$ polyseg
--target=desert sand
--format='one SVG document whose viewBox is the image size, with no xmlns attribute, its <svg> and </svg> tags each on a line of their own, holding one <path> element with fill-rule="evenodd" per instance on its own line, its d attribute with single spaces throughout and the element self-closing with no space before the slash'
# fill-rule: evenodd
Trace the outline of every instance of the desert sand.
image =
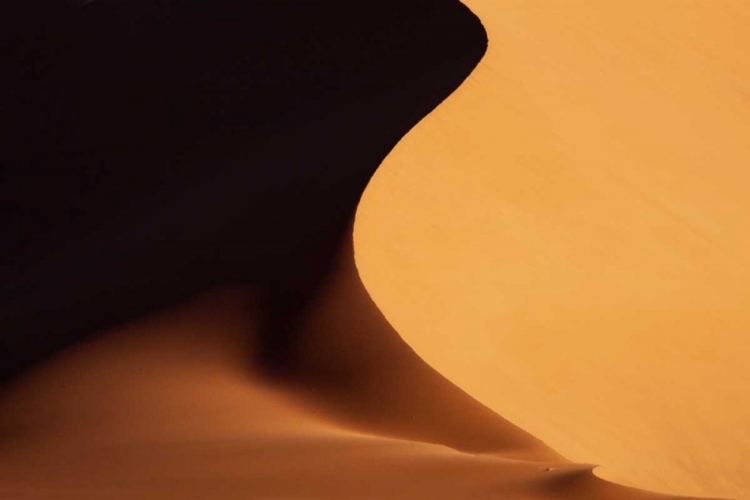
<svg viewBox="0 0 750 500">
<path fill-rule="evenodd" d="M 750 3 L 741 1 L 653 2 L 503 2 L 471 0 L 466 3 L 480 16 L 490 36 L 489 52 L 462 87 L 400 143 L 376 174 L 359 209 L 355 234 L 357 260 L 365 285 L 387 318 L 422 358 L 462 389 L 572 460 L 602 465 L 595 474 L 618 482 L 665 493 L 750 498 L 750 308 L 750 203 L 747 196 L 750 159 Z"/>
<path fill-rule="evenodd" d="M 398 336 L 371 300 L 357 274 L 351 244 L 343 248 L 332 274 L 306 315 L 294 369 L 282 377 L 269 377 L 258 361 L 264 305 L 251 285 L 216 288 L 180 305 L 111 330 L 53 358 L 12 385 L 1 400 L 0 496 L 14 499 L 101 498 L 127 499 L 292 498 L 399 498 L 648 499 L 665 498 L 596 479 L 589 465 L 571 463 L 465 394 L 422 361 Z"/>
<path fill-rule="evenodd" d="M 453 0 L 415 1 L 389 19 L 376 9 L 359 25 L 327 27 L 349 47 L 320 45 L 320 61 L 355 59 L 356 72 L 326 65 L 304 85 L 337 81 L 293 102 L 267 103 L 259 86 L 260 108 L 282 118 L 218 132 L 178 155 L 188 134 L 205 134 L 205 119 L 226 125 L 206 102 L 249 113 L 242 64 L 233 68 L 217 93 L 213 80 L 183 90 L 179 82 L 210 63 L 186 55 L 181 67 L 152 70 L 172 55 L 146 49 L 109 72 L 148 68 L 161 86 L 147 89 L 91 80 L 96 105 L 78 110 L 78 87 L 62 88 L 60 130 L 66 153 L 96 174 L 91 158 L 113 168 L 111 184 L 79 191 L 88 197 L 71 209 L 98 207 L 101 213 L 56 219 L 58 231 L 16 244 L 0 309 L 4 347 L 0 398 L 0 499 L 305 498 L 667 499 L 631 486 L 678 495 L 745 497 L 748 407 L 742 348 L 746 269 L 741 226 L 745 113 L 738 37 L 749 12 L 692 4 L 690 9 L 583 5 L 558 9 L 527 3 L 476 2 L 470 5 L 485 26 Z M 180 2 L 162 3 L 178 13 L 172 18 L 115 0 L 87 4 L 58 35 L 75 42 L 51 57 L 50 83 L 62 75 L 75 83 L 92 74 L 83 62 L 89 50 L 109 65 L 111 53 L 130 44 L 100 31 L 101 19 L 134 22 L 146 35 L 143 48 L 162 41 L 162 31 L 195 35 L 194 26 L 212 25 L 198 42 L 223 53 L 246 33 L 221 10 L 183 14 Z M 200 105 L 177 117 L 153 107 L 166 83 L 179 89 L 174 102 Z M 119 122 L 98 107 L 111 102 L 111 87 L 133 91 L 129 108 L 111 108 Z M 13 202 L 36 217 L 52 204 L 16 195 Z M 136 170 L 155 158 L 169 158 L 170 171 Z M 20 82 L 18 113 L 37 96 Z M 281 26 L 289 20 L 276 12 L 297 12 L 293 2 L 267 15 Z M 56 174 L 76 193 L 77 172 Z M 126 186 L 116 181 L 123 166 L 136 169 Z M 289 69 L 268 67 L 282 82 Z M 40 157 L 57 161 L 60 151 L 43 152 Z M 12 153 L 26 159 L 23 146 L 13 145 Z M 279 95 L 295 93 L 295 81 Z"/>
</svg>

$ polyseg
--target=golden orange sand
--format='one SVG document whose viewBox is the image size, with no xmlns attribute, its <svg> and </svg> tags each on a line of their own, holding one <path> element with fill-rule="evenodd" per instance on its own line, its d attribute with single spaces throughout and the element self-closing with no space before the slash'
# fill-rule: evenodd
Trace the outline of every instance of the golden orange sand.
<svg viewBox="0 0 750 500">
<path fill-rule="evenodd" d="M 365 285 L 387 318 L 421 357 L 471 395 L 574 461 L 601 465 L 596 474 L 624 484 L 670 493 L 750 499 L 750 200 L 750 1 L 526 1 L 468 0 L 467 5 L 482 19 L 491 40 L 488 54 L 463 86 L 400 143 L 377 173 L 359 209 L 355 234 L 357 260 Z"/>
<path fill-rule="evenodd" d="M 58 499 L 374 499 L 486 499 L 509 498 L 530 500 L 575 499 L 656 500 L 662 497 L 608 483 L 591 475 L 591 465 L 568 463 L 527 434 L 468 397 L 424 363 L 405 345 L 372 304 L 354 270 L 353 253 L 348 247 L 337 271 L 309 312 L 300 346 L 300 362 L 290 379 L 268 379 L 253 362 L 262 311 L 257 295 L 250 285 L 214 290 L 179 306 L 116 328 L 61 354 L 15 382 L 0 400 L 0 497 L 21 500 Z"/>
<path fill-rule="evenodd" d="M 750 381 L 747 302 L 750 297 L 746 190 L 750 152 L 750 64 L 743 50 L 750 45 L 750 2 L 545 2 L 478 0 L 466 2 L 482 19 L 492 40 L 487 58 L 461 88 L 402 141 L 377 174 L 357 215 L 357 272 L 351 245 L 343 249 L 337 265 L 290 337 L 290 369 L 283 377 L 264 374 L 258 348 L 267 311 L 252 285 L 215 289 L 181 305 L 112 329 L 53 357 L 0 392 L 0 499 L 328 499 L 651 499 L 664 498 L 594 478 L 591 464 L 603 464 L 596 474 L 630 485 L 679 494 L 750 498 Z M 385 314 L 385 318 L 368 295 L 364 283 Z"/>
</svg>

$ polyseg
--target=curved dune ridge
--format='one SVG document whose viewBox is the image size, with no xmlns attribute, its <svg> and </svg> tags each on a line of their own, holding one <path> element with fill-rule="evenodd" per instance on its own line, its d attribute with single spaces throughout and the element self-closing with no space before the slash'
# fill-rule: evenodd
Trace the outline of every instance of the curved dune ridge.
<svg viewBox="0 0 750 500">
<path fill-rule="evenodd" d="M 50 2 L 0 40 L 13 98 L 1 104 L 16 126 L 3 135 L 3 161 L 23 169 L 4 171 L 5 222 L 19 234 L 3 255 L 0 420 L 0 499 L 76 498 L 393 498 L 652 499 L 665 497 L 596 478 L 587 462 L 573 463 L 500 415 L 458 387 L 420 358 L 419 328 L 405 332 L 408 345 L 370 298 L 354 261 L 354 211 L 373 172 L 398 141 L 463 82 L 486 52 L 486 34 L 477 17 L 456 0 L 419 0 L 300 3 L 293 1 L 235 3 L 227 0 L 98 0 L 86 3 Z M 408 294 L 384 293 L 365 248 L 378 233 L 371 225 L 413 205 L 373 208 L 373 188 L 358 216 L 358 258 L 379 299 L 389 297 L 415 309 L 438 290 L 427 286 L 418 300 Z M 508 364 L 495 382 L 527 388 L 518 367 L 525 359 L 505 360 L 480 345 L 469 321 L 452 333 L 450 356 L 462 342 Z M 470 77 L 457 95 L 426 122 L 427 128 L 476 87 Z M 411 144 L 408 138 L 388 161 L 391 166 Z M 405 252 L 418 248 L 405 238 L 393 247 Z M 551 420 L 549 413 L 532 404 L 537 421 Z M 529 401 L 508 394 L 508 405 L 525 405 Z M 434 143 L 438 151 L 455 143 L 448 137 Z M 447 348 L 436 328 L 435 349 Z M 313 61 L 304 73 L 296 68 L 302 61 Z M 437 167 L 425 176 L 443 176 Z M 424 329 L 435 326 L 422 315 Z"/>
<path fill-rule="evenodd" d="M 272 498 L 582 498 L 643 499 L 664 497 L 608 483 L 591 475 L 591 466 L 570 463 L 518 428 L 477 403 L 423 362 L 389 326 L 365 290 L 354 266 L 353 245 L 343 247 L 333 271 L 307 311 L 300 327 L 299 360 L 284 377 L 270 377 L 257 361 L 261 342 L 264 305 L 256 288 L 240 285 L 215 289 L 175 307 L 113 329 L 56 357 L 15 383 L 3 396 L 0 494 L 10 498 Z"/>
<path fill-rule="evenodd" d="M 741 1 L 653 2 L 503 2 L 467 0 L 489 32 L 489 52 L 462 87 L 400 143 L 375 176 L 363 198 L 356 225 L 357 263 L 365 283 L 382 312 L 420 356 L 461 388 L 570 459 L 600 465 L 595 474 L 617 482 L 666 493 L 750 499 L 750 343 L 750 241 L 748 237 L 750 138 L 750 3 Z"/>
</svg>

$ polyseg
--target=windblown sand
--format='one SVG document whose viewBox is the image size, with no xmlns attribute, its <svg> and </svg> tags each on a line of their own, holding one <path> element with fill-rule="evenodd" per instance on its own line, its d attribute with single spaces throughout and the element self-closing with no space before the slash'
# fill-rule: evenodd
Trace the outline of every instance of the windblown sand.
<svg viewBox="0 0 750 500">
<path fill-rule="evenodd" d="M 489 52 L 465 84 L 441 107 L 406 137 L 378 171 L 359 209 L 356 230 L 357 263 L 373 299 L 410 346 L 431 365 L 471 395 L 574 461 L 601 464 L 595 474 L 621 483 L 669 493 L 750 498 L 750 228 L 750 58 L 750 1 L 505 2 L 473 0 L 466 2 L 483 21 L 490 38 Z"/>
<path fill-rule="evenodd" d="M 252 370 L 255 335 L 263 315 L 252 286 L 213 290 L 182 305 L 116 329 L 58 356 L 20 381 L 4 394 L 0 418 L 3 440 L 0 449 L 0 497 L 15 499 L 215 499 L 249 498 L 298 499 L 454 499 L 465 498 L 580 499 L 654 499 L 662 497 L 611 484 L 592 476 L 590 466 L 568 463 L 532 437 L 474 401 L 421 361 L 400 339 L 373 306 L 354 270 L 351 250 L 310 314 L 303 346 L 307 360 L 288 381 L 272 380 Z"/>
<path fill-rule="evenodd" d="M 476 0 L 467 3 L 484 22 L 491 39 L 489 54 L 459 90 L 407 136 L 385 162 L 366 193 L 355 228 L 330 275 L 294 328 L 286 373 L 275 377 L 263 371 L 258 347 L 268 313 L 256 287 L 245 284 L 211 290 L 180 305 L 119 326 L 56 355 L 18 379 L 0 394 L 0 498 L 15 499 L 434 499 L 653 499 L 665 497 L 604 481 L 592 473 L 629 485 L 676 494 L 750 498 L 750 382 L 747 303 L 750 296 L 746 189 L 750 151 L 750 66 L 743 48 L 750 46 L 750 5 L 746 2 L 504 2 Z"/>
</svg>

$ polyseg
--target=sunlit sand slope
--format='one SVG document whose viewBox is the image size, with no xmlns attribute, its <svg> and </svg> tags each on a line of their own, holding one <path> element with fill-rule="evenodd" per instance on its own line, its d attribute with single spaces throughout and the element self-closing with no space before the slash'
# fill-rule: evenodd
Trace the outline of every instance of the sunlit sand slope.
<svg viewBox="0 0 750 500">
<path fill-rule="evenodd" d="M 419 359 L 389 326 L 368 296 L 356 272 L 350 245 L 346 245 L 338 266 L 308 311 L 295 348 L 296 368 L 282 379 L 264 375 L 260 346 L 264 309 L 256 288 L 250 286 L 219 288 L 176 307 L 119 327 L 58 356 L 16 382 L 0 399 L 0 497 L 21 500 L 62 499 L 289 499 L 513 499 L 656 500 L 663 497 L 608 483 L 592 475 L 590 466 L 563 462 L 536 440 L 472 400 Z"/>
<path fill-rule="evenodd" d="M 482 20 L 490 37 L 489 53 L 463 86 L 399 144 L 375 176 L 359 209 L 355 237 L 358 267 L 373 298 L 406 341 L 429 363 L 476 398 L 574 461 L 601 464 L 598 475 L 623 483 L 670 493 L 750 498 L 750 250 L 748 183 L 750 174 L 750 1 L 563 2 L 474 0 L 466 2 Z"/>
</svg>

